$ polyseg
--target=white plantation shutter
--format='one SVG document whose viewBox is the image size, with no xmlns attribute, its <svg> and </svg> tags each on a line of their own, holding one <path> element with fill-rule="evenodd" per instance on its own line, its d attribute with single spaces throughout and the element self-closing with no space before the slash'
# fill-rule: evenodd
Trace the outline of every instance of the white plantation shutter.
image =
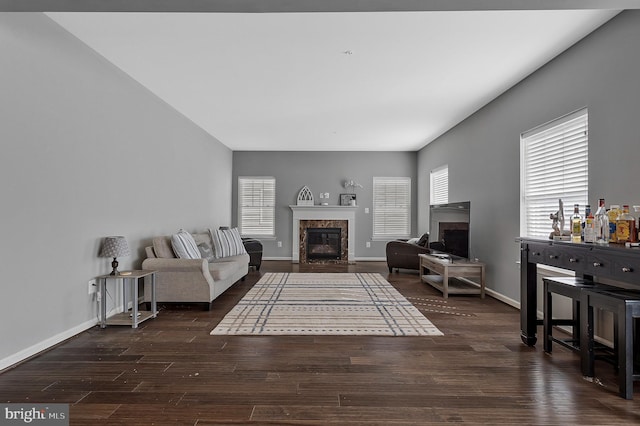
<svg viewBox="0 0 640 426">
<path fill-rule="evenodd" d="M 431 171 L 430 176 L 430 204 L 444 204 L 448 203 L 448 165 L 445 165 Z"/>
<path fill-rule="evenodd" d="M 565 230 L 568 230 L 569 218 L 573 211 L 573 204 L 579 204 L 582 215 L 588 200 L 588 112 L 585 108 L 553 121 L 521 135 L 521 236 L 548 238 L 552 229 L 549 215 L 558 211 L 558 199 L 564 202 Z"/>
<path fill-rule="evenodd" d="M 384 239 L 402 237 L 408 237 L 410 233 L 411 197 L 411 179 L 407 177 L 373 177 L 373 238 Z"/>
<path fill-rule="evenodd" d="M 238 182 L 239 222 L 239 230 L 242 236 L 275 236 L 275 178 L 271 177 L 239 177 Z"/>
</svg>

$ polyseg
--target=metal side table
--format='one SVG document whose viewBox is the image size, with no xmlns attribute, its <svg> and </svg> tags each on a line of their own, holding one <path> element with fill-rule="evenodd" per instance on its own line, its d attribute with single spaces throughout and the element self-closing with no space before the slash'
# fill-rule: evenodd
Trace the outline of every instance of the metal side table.
<svg viewBox="0 0 640 426">
<path fill-rule="evenodd" d="M 104 275 L 97 277 L 101 294 L 100 313 L 100 327 L 104 329 L 107 325 L 130 325 L 136 329 L 140 323 L 150 318 L 155 318 L 157 315 L 155 276 L 156 271 L 142 270 L 122 271 L 119 275 Z M 123 283 L 123 312 L 106 319 L 106 313 L 107 304 L 106 299 L 106 292 L 107 280 L 121 279 Z M 151 282 L 151 310 L 138 310 L 138 296 L 139 298 L 138 285 L 140 279 L 144 280 L 149 275 Z M 130 300 L 132 307 L 129 311 L 128 306 Z"/>
</svg>

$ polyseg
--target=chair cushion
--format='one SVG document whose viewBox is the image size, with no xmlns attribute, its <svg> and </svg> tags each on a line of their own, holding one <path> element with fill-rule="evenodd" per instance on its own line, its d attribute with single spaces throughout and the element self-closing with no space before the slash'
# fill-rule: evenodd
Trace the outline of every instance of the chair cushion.
<svg viewBox="0 0 640 426">
<path fill-rule="evenodd" d="M 177 234 L 172 235 L 171 240 L 171 244 L 175 253 L 179 258 L 190 259 L 201 259 L 202 257 L 197 245 L 192 235 L 186 231 L 180 229 Z"/>
</svg>

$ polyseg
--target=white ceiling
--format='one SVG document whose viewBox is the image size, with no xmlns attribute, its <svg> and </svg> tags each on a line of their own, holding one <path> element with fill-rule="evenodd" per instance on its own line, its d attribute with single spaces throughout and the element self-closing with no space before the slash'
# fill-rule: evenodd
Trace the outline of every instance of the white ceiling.
<svg viewBox="0 0 640 426">
<path fill-rule="evenodd" d="M 550 10 L 502 11 L 461 11 L 274 13 L 90 13 L 54 12 L 47 15 L 167 103 L 233 150 L 251 150 L 412 151 L 420 149 L 614 16 L 619 10 Z"/>
</svg>

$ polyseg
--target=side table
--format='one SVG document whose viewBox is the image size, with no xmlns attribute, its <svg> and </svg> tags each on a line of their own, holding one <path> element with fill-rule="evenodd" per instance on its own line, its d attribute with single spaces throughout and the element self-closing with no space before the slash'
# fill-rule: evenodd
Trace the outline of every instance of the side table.
<svg viewBox="0 0 640 426">
<path fill-rule="evenodd" d="M 442 292 L 444 298 L 448 298 L 448 294 L 480 294 L 482 299 L 485 295 L 485 267 L 484 263 L 478 262 L 472 262 L 467 259 L 450 256 L 446 258 L 441 258 L 427 254 L 419 254 L 420 264 L 420 272 L 421 281 L 428 283 Z M 475 283 L 467 278 L 479 278 L 480 283 Z M 427 269 L 436 275 L 428 274 L 424 276 L 424 269 Z"/>
<path fill-rule="evenodd" d="M 107 324 L 112 325 L 130 325 L 136 329 L 140 323 L 148 319 L 157 317 L 156 289 L 155 284 L 155 275 L 156 271 L 142 270 L 122 271 L 119 275 L 104 275 L 97 277 L 101 294 L 100 315 L 100 327 L 105 328 Z M 107 321 L 106 314 L 106 289 L 107 281 L 111 279 L 122 279 L 123 283 L 123 312 L 110 317 Z M 138 310 L 138 288 L 139 280 L 143 279 L 149 275 L 151 282 L 151 311 Z M 129 294 L 132 305 L 132 310 L 128 309 L 127 287 L 129 287 Z"/>
</svg>

